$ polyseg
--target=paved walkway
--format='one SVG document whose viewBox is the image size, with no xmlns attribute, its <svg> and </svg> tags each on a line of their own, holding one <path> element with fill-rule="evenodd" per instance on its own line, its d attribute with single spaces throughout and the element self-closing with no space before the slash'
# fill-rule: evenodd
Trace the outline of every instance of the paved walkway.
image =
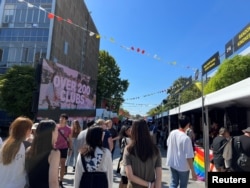
<svg viewBox="0 0 250 188">
<path fill-rule="evenodd" d="M 162 175 L 163 175 L 162 180 L 162 188 L 169 188 L 170 177 L 170 173 L 169 169 L 165 166 L 166 155 L 166 151 L 161 149 L 162 155 L 163 172 Z M 119 149 L 117 146 L 114 154 L 113 167 L 114 171 L 113 188 L 119 188 L 120 175 L 116 173 L 117 164 L 119 159 Z M 74 174 L 72 171 L 73 168 L 72 167 L 68 167 L 68 174 L 63 178 L 65 178 L 63 183 L 65 187 L 66 188 L 73 188 Z M 205 188 L 205 183 L 202 181 L 193 181 L 190 179 L 188 186 L 188 188 Z"/>
</svg>

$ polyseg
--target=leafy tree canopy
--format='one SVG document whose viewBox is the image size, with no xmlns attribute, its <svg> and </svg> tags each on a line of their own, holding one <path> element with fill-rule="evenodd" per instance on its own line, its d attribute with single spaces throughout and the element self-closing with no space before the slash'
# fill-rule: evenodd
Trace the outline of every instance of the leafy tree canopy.
<svg viewBox="0 0 250 188">
<path fill-rule="evenodd" d="M 250 76 L 250 56 L 243 56 L 237 55 L 231 59 L 227 59 L 223 62 L 214 76 L 210 78 L 204 89 L 204 93 L 207 94 L 218 90 L 223 88 L 240 81 Z"/>
<path fill-rule="evenodd" d="M 101 106 L 102 101 L 106 101 L 106 105 L 113 110 L 118 112 L 118 110 L 123 101 L 124 101 L 123 96 L 124 92 L 126 92 L 128 88 L 129 84 L 128 80 L 122 80 L 120 77 L 120 69 L 116 63 L 116 62 L 112 56 L 110 56 L 108 52 L 104 51 L 100 51 L 99 53 L 98 72 L 97 93 L 97 104 L 100 108 Z"/>
<path fill-rule="evenodd" d="M 20 116 L 26 116 L 32 118 L 33 118 L 33 113 L 31 112 L 32 102 L 33 91 L 35 90 L 35 77 L 34 79 L 35 70 L 33 67 L 29 66 L 20 66 L 14 65 L 16 66 L 11 67 L 6 73 L 0 77 L 0 108 L 8 112 L 11 116 L 15 117 Z"/>
<path fill-rule="evenodd" d="M 167 91 L 168 97 L 167 95 L 166 99 L 163 99 L 162 103 L 155 108 L 152 109 L 147 113 L 152 116 L 159 114 L 167 110 L 169 110 L 179 106 L 180 105 L 186 103 L 195 99 L 201 97 L 201 91 L 199 87 L 197 87 L 197 84 L 195 80 L 189 87 L 185 88 L 182 88 L 189 79 L 188 77 L 181 77 L 176 80 L 175 80 L 173 84 Z"/>
</svg>

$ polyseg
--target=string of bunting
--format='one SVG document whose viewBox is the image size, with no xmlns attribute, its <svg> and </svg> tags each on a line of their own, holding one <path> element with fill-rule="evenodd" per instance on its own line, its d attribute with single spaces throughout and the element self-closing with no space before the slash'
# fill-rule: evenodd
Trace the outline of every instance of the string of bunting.
<svg viewBox="0 0 250 188">
<path fill-rule="evenodd" d="M 156 92 L 144 95 L 141 97 L 147 97 L 157 94 L 167 92 L 167 90 L 163 90 Z M 129 98 L 125 99 L 125 101 L 132 100 L 136 100 L 142 98 L 140 97 L 132 97 L 134 98 Z"/>
<path fill-rule="evenodd" d="M 133 46 L 129 47 L 128 46 L 117 43 L 115 39 L 112 37 L 107 37 L 94 32 L 89 30 L 86 28 L 74 23 L 70 18 L 65 19 L 60 16 L 56 15 L 53 13 L 48 11 L 44 8 L 40 6 L 37 6 L 28 2 L 24 0 L 17 0 L 22 3 L 26 3 L 28 8 L 38 8 L 38 9 L 47 13 L 48 19 L 55 19 L 60 22 L 63 21 L 74 26 L 87 32 L 88 32 L 90 37 L 96 37 L 96 39 L 100 39 L 101 38 L 107 40 L 112 43 L 115 44 L 116 44 L 123 49 L 126 49 L 124 50 L 135 52 L 139 54 L 144 55 L 151 57 L 155 60 L 159 61 L 172 66 L 178 66 L 185 69 L 188 69 L 194 72 L 195 71 L 198 69 L 188 66 L 184 66 L 180 64 L 176 64 L 178 63 L 175 61 L 171 62 L 167 62 L 162 58 L 156 54 L 153 55 L 147 52 L 145 51 L 147 50 L 137 47 Z"/>
</svg>

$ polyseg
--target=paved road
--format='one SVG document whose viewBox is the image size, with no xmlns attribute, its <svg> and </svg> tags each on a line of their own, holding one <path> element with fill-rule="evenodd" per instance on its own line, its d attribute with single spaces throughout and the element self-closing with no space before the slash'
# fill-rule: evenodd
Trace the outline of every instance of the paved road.
<svg viewBox="0 0 250 188">
<path fill-rule="evenodd" d="M 166 155 L 166 151 L 164 150 L 162 150 L 162 157 L 163 171 L 162 184 L 162 188 L 169 188 L 170 177 L 170 173 L 169 169 L 165 166 Z M 117 164 L 119 159 L 119 149 L 117 146 L 114 154 L 113 167 L 114 171 L 113 188 L 119 188 L 120 175 L 116 173 Z M 65 187 L 66 188 L 73 188 L 74 174 L 71 167 L 68 167 L 68 169 L 69 173 L 66 175 L 63 183 Z M 205 183 L 201 181 L 193 181 L 190 179 L 188 186 L 188 188 L 205 188 Z"/>
</svg>

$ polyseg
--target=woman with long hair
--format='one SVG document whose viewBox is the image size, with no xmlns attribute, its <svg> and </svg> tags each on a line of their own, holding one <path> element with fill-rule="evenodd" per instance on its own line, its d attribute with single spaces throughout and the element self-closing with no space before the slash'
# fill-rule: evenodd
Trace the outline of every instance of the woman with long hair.
<svg viewBox="0 0 250 188">
<path fill-rule="evenodd" d="M 9 136 L 4 142 L 0 150 L 0 181 L 1 187 L 5 187 L 18 188 L 24 187 L 26 183 L 26 174 L 24 166 L 25 166 L 25 147 L 23 143 L 24 140 L 29 136 L 31 132 L 31 128 L 33 123 L 29 118 L 25 117 L 18 117 L 11 123 L 10 127 Z"/>
<path fill-rule="evenodd" d="M 79 121 L 77 120 L 73 120 L 71 125 L 72 141 L 72 152 L 67 157 L 65 166 L 66 170 L 68 166 L 72 166 L 73 168 L 73 173 L 75 170 L 75 166 L 78 154 L 77 139 L 78 136 L 81 131 L 81 127 Z"/>
<path fill-rule="evenodd" d="M 90 172 L 90 173 L 95 171 L 106 172 L 107 175 L 108 185 L 107 187 L 102 185 L 102 188 L 112 188 L 113 180 L 113 167 L 111 153 L 109 149 L 103 147 L 103 140 L 104 134 L 103 129 L 99 126 L 93 126 L 88 129 L 86 140 L 87 146 L 85 151 L 81 154 L 80 152 L 77 159 L 75 174 L 74 186 L 75 188 L 79 188 L 82 175 L 85 171 L 82 162 L 82 157 L 83 157 L 86 163 L 86 167 L 88 172 Z M 98 178 L 94 180 L 98 182 Z"/>
<path fill-rule="evenodd" d="M 132 125 L 131 136 L 131 140 L 127 147 L 125 148 L 123 158 L 123 162 L 128 180 L 128 188 L 146 188 L 144 187 L 153 188 L 159 188 L 163 186 L 161 186 L 162 176 L 162 167 L 161 155 L 158 147 L 154 144 L 149 132 L 149 130 L 146 121 L 142 119 L 133 121 Z"/>
<path fill-rule="evenodd" d="M 58 176 L 58 172 L 60 160 L 60 151 L 57 149 L 55 149 L 55 142 L 57 141 L 58 133 L 58 128 L 53 120 L 42 120 L 38 125 L 36 130 L 36 134 L 33 141 L 31 147 L 27 148 L 26 159 L 26 168 L 29 180 L 29 184 L 31 188 L 59 188 Z"/>
<path fill-rule="evenodd" d="M 128 183 L 128 180 L 126 175 L 125 170 L 122 159 L 123 159 L 123 155 L 125 147 L 129 144 L 131 139 L 130 140 L 131 134 L 131 126 L 129 125 L 123 125 L 121 129 L 119 134 L 121 138 L 120 145 L 120 153 L 121 155 L 119 160 L 118 163 L 117 171 L 121 174 L 121 179 L 119 184 L 119 188 L 126 188 Z"/>
</svg>

